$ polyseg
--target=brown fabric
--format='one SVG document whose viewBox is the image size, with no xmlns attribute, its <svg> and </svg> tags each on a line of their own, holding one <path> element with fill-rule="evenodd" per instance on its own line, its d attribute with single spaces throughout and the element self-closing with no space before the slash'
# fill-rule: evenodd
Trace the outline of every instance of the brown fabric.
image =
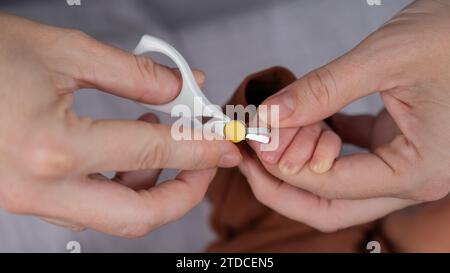
<svg viewBox="0 0 450 273">
<path fill-rule="evenodd" d="M 352 252 L 365 251 L 365 245 L 371 238 L 375 224 L 368 224 L 347 229 L 333 233 L 325 234 L 303 224 L 284 217 L 258 202 L 254 196 L 244 176 L 236 169 L 220 169 L 208 192 L 208 196 L 213 206 L 213 210 L 211 218 L 211 223 L 218 236 L 218 240 L 209 246 L 208 251 L 213 252 Z M 296 77 L 287 69 L 280 67 L 274 67 L 249 76 L 243 81 L 228 104 L 258 105 L 266 98 L 294 81 Z"/>
</svg>

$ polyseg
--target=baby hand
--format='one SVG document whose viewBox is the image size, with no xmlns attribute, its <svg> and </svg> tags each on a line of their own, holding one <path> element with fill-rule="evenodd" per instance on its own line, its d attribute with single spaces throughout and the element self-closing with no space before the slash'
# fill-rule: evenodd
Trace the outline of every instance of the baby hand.
<svg viewBox="0 0 450 273">
<path fill-rule="evenodd" d="M 321 122 L 299 128 L 285 128 L 279 130 L 279 144 L 277 149 L 273 151 L 261 151 L 260 144 L 253 142 L 250 144 L 263 164 L 270 165 L 272 168 L 277 166 L 280 172 L 284 175 L 290 176 L 298 174 L 304 168 L 308 168 L 315 173 L 320 174 L 327 172 L 332 167 L 333 163 L 340 152 L 342 144 L 340 137 L 334 132 L 333 132 L 325 122 Z"/>
</svg>

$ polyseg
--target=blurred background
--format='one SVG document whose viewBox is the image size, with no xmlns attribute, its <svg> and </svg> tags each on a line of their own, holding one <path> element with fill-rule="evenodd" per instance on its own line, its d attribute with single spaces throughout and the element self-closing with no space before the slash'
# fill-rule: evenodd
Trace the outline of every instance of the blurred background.
<svg viewBox="0 0 450 273">
<path fill-rule="evenodd" d="M 74 0 L 42 0 L 38 1 L 24 0 L 0 0 L 0 9 L 21 16 L 56 26 L 80 29 L 101 41 L 132 52 L 142 34 L 149 34 L 162 38 L 171 43 L 183 54 L 192 67 L 200 68 L 206 72 L 207 78 L 204 91 L 214 104 L 224 104 L 244 77 L 251 73 L 275 65 L 285 66 L 299 76 L 327 63 L 350 49 L 408 4 L 412 0 L 381 0 L 381 5 L 368 5 L 373 0 L 244 0 L 211 1 L 207 0 L 80 0 L 80 5 L 69 6 L 68 2 L 78 2 Z M 200 252 L 215 237 L 209 227 L 209 206 L 206 200 L 179 221 L 164 227 L 143 238 L 135 239 L 124 239 L 89 231 L 75 233 L 46 223 L 33 217 L 9 215 L 0 209 L 0 252 L 68 252 L 65 245 L 70 241 L 79 241 L 82 252 Z M 98 118 L 112 118 L 135 119 L 146 111 L 136 103 L 92 90 L 82 90 L 76 94 L 74 109 L 77 113 Z M 351 113 L 376 113 L 382 106 L 377 94 L 351 104 L 343 111 Z M 161 179 L 173 178 L 175 171 L 164 171 Z M 158 61 L 169 64 L 165 58 L 155 56 Z M 160 115 L 162 122 L 169 122 L 169 117 Z"/>
</svg>

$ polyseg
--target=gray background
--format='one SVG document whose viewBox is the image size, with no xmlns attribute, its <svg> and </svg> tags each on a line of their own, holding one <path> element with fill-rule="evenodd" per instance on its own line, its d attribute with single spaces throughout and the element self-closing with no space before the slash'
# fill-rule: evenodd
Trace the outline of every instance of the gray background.
<svg viewBox="0 0 450 273">
<path fill-rule="evenodd" d="M 106 43 L 131 51 L 141 36 L 146 33 L 163 38 L 174 45 L 186 58 L 191 66 L 203 69 L 208 74 L 204 91 L 213 103 L 224 104 L 238 84 L 247 74 L 274 65 L 286 66 L 299 76 L 330 61 L 350 49 L 411 1 L 409 0 L 383 0 L 381 6 L 369 6 L 365 0 L 285 0 L 281 1 L 241 0 L 214 1 L 208 0 L 133 0 L 129 1 L 113 0 L 82 0 L 82 6 L 69 7 L 65 0 L 43 1 L 20 1 L 2 0 L 0 8 L 9 12 L 53 25 L 80 29 Z M 10 215 L 0 209 L 0 252 L 66 252 L 66 243 L 75 240 L 81 242 L 82 252 L 112 252 L 121 251 L 144 252 L 200 252 L 214 237 L 208 226 L 209 204 L 205 201 L 180 220 L 162 228 L 143 238 L 130 240 L 118 238 L 91 231 L 76 233 L 48 224 L 32 217 Z M 135 119 L 146 110 L 134 103 L 92 90 L 84 90 L 77 93 L 74 105 L 75 112 L 97 118 L 118 118 Z M 369 112 L 374 113 L 380 109 L 381 103 L 376 95 L 356 102 L 346 108 L 346 112 Z M 175 172 L 165 171 L 162 178 L 170 178 Z M 155 56 L 160 62 L 167 62 L 163 57 Z M 167 117 L 161 116 L 163 122 L 167 122 Z"/>
</svg>

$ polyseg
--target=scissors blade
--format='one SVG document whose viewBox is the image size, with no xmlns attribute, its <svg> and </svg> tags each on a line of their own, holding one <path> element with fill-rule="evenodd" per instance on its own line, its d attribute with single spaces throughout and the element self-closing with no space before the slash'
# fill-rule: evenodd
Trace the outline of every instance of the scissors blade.
<svg viewBox="0 0 450 273">
<path fill-rule="evenodd" d="M 270 142 L 270 129 L 266 128 L 250 127 L 246 129 L 246 139 L 256 141 L 261 143 L 266 144 Z"/>
</svg>

